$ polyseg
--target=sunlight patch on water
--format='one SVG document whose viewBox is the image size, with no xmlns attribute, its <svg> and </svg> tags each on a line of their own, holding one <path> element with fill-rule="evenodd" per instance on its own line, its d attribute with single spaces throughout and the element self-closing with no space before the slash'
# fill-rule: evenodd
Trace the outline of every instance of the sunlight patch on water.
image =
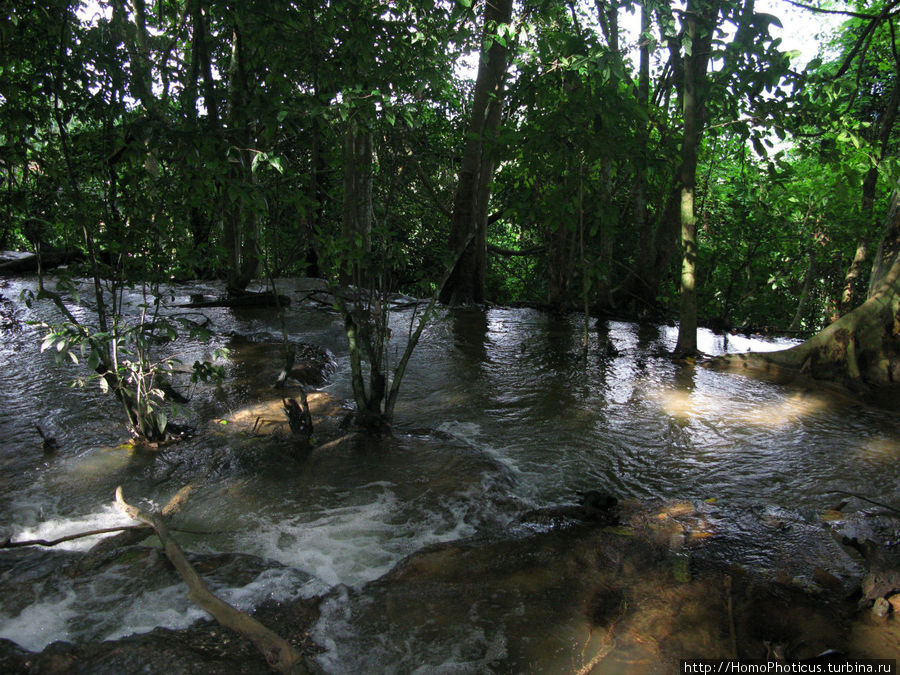
<svg viewBox="0 0 900 675">
<path fill-rule="evenodd" d="M 763 427 L 779 427 L 788 425 L 821 412 L 829 407 L 830 403 L 824 397 L 802 393 L 797 393 L 779 400 L 761 403 L 731 413 L 731 417 L 735 422 Z"/>
<path fill-rule="evenodd" d="M 893 463 L 900 459 L 900 439 L 881 436 L 875 436 L 860 443 L 857 449 L 857 454 L 864 459 L 880 463 Z"/>
<path fill-rule="evenodd" d="M 768 401 L 755 401 L 723 399 L 714 392 L 702 393 L 680 389 L 663 389 L 656 392 L 654 396 L 665 414 L 679 421 L 687 421 L 693 419 L 702 419 L 710 422 L 739 424 L 763 428 L 777 428 L 789 425 L 828 409 L 831 404 L 826 398 L 814 394 L 798 393 Z"/>
<path fill-rule="evenodd" d="M 66 467 L 67 471 L 72 475 L 73 480 L 84 480 L 103 479 L 111 473 L 119 472 L 129 466 L 135 455 L 134 447 L 124 445 L 113 448 L 104 448 L 98 451 L 92 452 L 72 460 Z"/>
</svg>

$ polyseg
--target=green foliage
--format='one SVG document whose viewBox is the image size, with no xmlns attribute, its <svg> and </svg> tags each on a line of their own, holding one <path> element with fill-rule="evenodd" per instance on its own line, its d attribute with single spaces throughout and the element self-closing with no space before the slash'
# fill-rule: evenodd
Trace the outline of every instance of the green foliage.
<svg viewBox="0 0 900 675">
<path fill-rule="evenodd" d="M 482 49 L 479 3 L 444 0 L 275 3 L 146 2 L 146 26 L 126 11 L 101 3 L 97 17 L 79 15 L 77 2 L 8 3 L 0 53 L 0 247 L 74 250 L 83 262 L 72 271 L 117 284 L 216 276 L 237 287 L 254 274 L 336 276 L 344 259 L 365 270 L 382 291 L 430 295 L 446 262 L 448 231 L 473 86 L 459 66 L 463 57 L 478 58 Z M 679 164 L 685 43 L 678 8 L 664 1 L 646 2 L 648 30 L 630 37 L 621 26 L 627 14 L 640 15 L 641 2 L 525 2 L 513 23 L 488 26 L 489 39 L 512 49 L 503 122 L 488 150 L 497 167 L 490 206 L 488 292 L 494 302 L 545 302 L 556 293 L 568 307 L 589 304 L 613 311 L 629 308 L 635 295 L 647 294 L 662 314 L 674 309 L 677 252 L 669 212 Z M 704 0 L 698 7 L 715 9 L 715 22 L 702 28 L 711 38 L 711 60 L 703 91 L 706 136 L 699 163 L 700 314 L 735 324 L 788 326 L 797 308 L 811 252 L 817 280 L 804 322 L 812 330 L 828 319 L 858 239 L 875 240 L 888 193 L 900 174 L 893 128 L 881 133 L 899 76 L 890 21 L 849 17 L 819 58 L 797 74 L 772 31 L 784 22 L 737 0 Z M 355 128 L 372 134 L 371 229 L 368 249 L 341 234 L 345 137 Z M 136 364 L 140 340 L 121 320 L 114 294 L 104 293 L 109 322 L 98 318 L 91 338 L 61 326 L 51 346 L 64 358 L 90 359 L 89 343 L 120 331 Z M 641 93 L 638 43 L 648 50 L 648 91 Z M 873 205 L 862 208 L 862 189 L 873 168 L 877 177 Z M 878 17 L 884 2 L 860 10 Z"/>
<path fill-rule="evenodd" d="M 44 333 L 40 350 L 53 352 L 58 364 L 68 360 L 77 365 L 84 364 L 91 373 L 79 375 L 72 384 L 83 388 L 94 381 L 104 393 L 113 393 L 122 403 L 130 429 L 137 436 L 149 441 L 158 441 L 166 438 L 172 411 L 174 390 L 170 384 L 171 379 L 185 373 L 181 360 L 174 357 L 156 357 L 157 345 L 176 341 L 181 334 L 187 334 L 196 339 L 206 339 L 210 336 L 209 329 L 184 317 L 167 317 L 160 314 L 163 308 L 161 296 L 157 293 L 151 303 L 142 305 L 136 321 L 114 312 L 105 330 L 75 319 L 61 295 L 43 290 L 36 299 L 50 298 L 70 320 L 53 324 L 42 322 L 38 324 Z M 195 361 L 190 371 L 190 382 L 209 381 L 221 382 L 225 374 L 223 365 L 207 361 Z M 73 283 L 59 283 L 76 304 L 81 304 Z M 227 359 L 228 349 L 215 349 L 214 360 Z M 29 297 L 25 300 L 30 304 L 35 298 Z"/>
</svg>

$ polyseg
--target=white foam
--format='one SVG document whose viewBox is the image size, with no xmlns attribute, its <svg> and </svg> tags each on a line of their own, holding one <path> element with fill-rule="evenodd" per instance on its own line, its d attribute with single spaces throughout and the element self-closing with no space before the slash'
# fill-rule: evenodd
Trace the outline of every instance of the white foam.
<svg viewBox="0 0 900 675">
<path fill-rule="evenodd" d="M 79 517 L 53 519 L 44 521 L 32 527 L 15 528 L 12 538 L 15 541 L 42 539 L 47 540 L 53 540 L 77 533 L 100 529 L 133 525 L 134 521 L 122 513 L 114 505 L 110 504 L 103 507 L 99 511 Z M 113 532 L 108 534 L 98 535 L 71 540 L 57 545 L 56 549 L 75 551 L 87 551 L 101 539 L 116 534 Z"/>
<path fill-rule="evenodd" d="M 476 441 L 481 436 L 481 426 L 473 422 L 462 422 L 453 420 L 442 423 L 438 428 L 438 430 L 466 443 L 472 445 L 477 445 Z"/>
<path fill-rule="evenodd" d="M 437 499 L 429 495 L 409 503 L 399 498 L 388 483 L 373 483 L 364 487 L 378 489 L 369 502 L 322 510 L 314 514 L 306 514 L 293 519 L 286 518 L 283 512 L 260 518 L 236 544 L 237 548 L 301 569 L 319 579 L 325 589 L 339 585 L 359 587 L 386 574 L 404 557 L 429 544 L 460 539 L 474 534 L 480 501 L 480 494 L 477 490 Z"/>
<path fill-rule="evenodd" d="M 73 606 L 76 600 L 76 593 L 71 589 L 63 599 L 41 602 L 27 606 L 15 617 L 8 617 L 0 614 L 0 636 L 13 641 L 29 651 L 39 651 L 52 642 L 69 638 L 70 634 L 68 621 L 80 613 Z"/>
<path fill-rule="evenodd" d="M 208 617 L 207 613 L 188 600 L 186 587 L 182 583 L 142 593 L 131 601 L 117 621 L 117 627 L 104 635 L 103 640 L 113 640 L 129 635 L 149 632 L 159 626 L 164 626 L 174 629 L 186 628 L 197 620 Z"/>
<path fill-rule="evenodd" d="M 330 586 L 339 584 L 358 585 L 379 577 L 392 567 L 398 557 L 385 547 L 397 535 L 389 521 L 397 502 L 395 495 L 389 490 L 383 489 L 372 503 L 323 510 L 312 520 L 288 521 L 281 517 L 273 521 L 262 520 L 252 532 L 250 547 L 260 555 L 306 571 Z"/>
</svg>

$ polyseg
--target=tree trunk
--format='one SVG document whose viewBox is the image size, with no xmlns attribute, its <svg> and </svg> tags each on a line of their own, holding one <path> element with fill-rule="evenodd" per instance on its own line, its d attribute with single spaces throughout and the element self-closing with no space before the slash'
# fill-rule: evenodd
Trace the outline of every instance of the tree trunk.
<svg viewBox="0 0 900 675">
<path fill-rule="evenodd" d="M 341 283 L 345 285 L 353 284 L 359 287 L 369 286 L 365 273 L 367 266 L 365 260 L 371 249 L 371 228 L 373 217 L 372 188 L 373 141 L 371 131 L 362 127 L 361 123 L 351 122 L 345 132 L 343 158 L 343 195 L 342 226 L 343 246 L 341 270 Z"/>
<path fill-rule="evenodd" d="M 868 256 L 868 241 L 864 235 L 859 242 L 853 260 L 845 278 L 845 283 L 838 310 L 841 315 L 851 310 L 861 302 L 863 294 L 860 284 L 863 272 Z M 879 144 L 879 163 L 887 154 L 892 133 L 900 105 L 900 53 L 895 51 L 895 64 L 894 83 L 891 96 L 879 121 L 877 140 Z M 863 182 L 861 208 L 863 218 L 872 223 L 879 170 L 877 165 L 870 168 Z M 879 250 L 874 261 L 869 291 L 884 273 L 883 259 Z"/>
<path fill-rule="evenodd" d="M 449 237 L 449 250 L 455 251 L 472 236 L 470 243 L 456 264 L 451 275 L 440 296 L 440 302 L 447 304 L 464 304 L 481 303 L 484 299 L 486 264 L 487 215 L 494 161 L 490 144 L 495 140 L 501 117 L 508 48 L 493 39 L 490 48 L 481 54 L 474 91 L 471 118 L 460 168 Z M 485 3 L 483 40 L 487 41 L 497 25 L 510 23 L 512 13 L 512 0 L 497 0 Z"/>
<path fill-rule="evenodd" d="M 860 288 L 864 267 L 868 258 L 868 242 L 865 237 L 859 240 L 853 259 L 845 277 L 843 291 L 840 299 L 838 311 L 841 316 L 858 305 L 862 296 L 862 289 Z"/>
<path fill-rule="evenodd" d="M 649 63 L 649 41 L 642 36 L 650 32 L 650 13 L 646 5 L 641 6 L 641 30 L 639 72 L 637 96 L 639 106 L 648 111 L 648 121 L 639 124 L 636 135 L 637 146 L 636 150 L 637 164 L 633 194 L 633 222 L 638 235 L 637 269 L 647 270 L 652 262 L 654 247 L 654 237 L 649 225 L 647 206 L 647 165 L 649 134 L 649 86 L 650 82 Z"/>
<path fill-rule="evenodd" d="M 661 281 L 669 267 L 680 233 L 680 219 L 678 205 L 680 198 L 679 170 L 674 173 L 673 186 L 657 206 L 655 224 L 647 207 L 649 122 L 640 125 L 636 133 L 636 164 L 633 191 L 633 224 L 639 240 L 635 261 L 624 281 L 611 292 L 610 305 L 617 308 L 628 308 L 636 317 L 655 305 Z M 639 77 L 637 87 L 638 102 L 647 112 L 649 121 L 650 95 L 649 41 L 642 38 L 640 45 Z M 667 109 L 671 90 L 679 92 L 683 89 L 683 61 L 680 57 L 680 41 L 673 39 L 668 41 L 671 63 L 676 64 L 667 86 L 661 83 L 657 95 L 663 91 Z M 643 35 L 650 31 L 650 9 L 642 6 L 641 22 Z M 670 11 L 661 14 L 660 23 L 663 19 L 674 20 Z"/>
<path fill-rule="evenodd" d="M 696 297 L 697 233 L 694 201 L 696 182 L 697 157 L 702 131 L 703 117 L 702 90 L 709 54 L 709 41 L 713 30 L 704 19 L 709 12 L 707 7 L 703 17 L 698 15 L 698 0 L 690 0 L 683 20 L 686 42 L 684 64 L 684 81 L 683 104 L 684 126 L 681 153 L 681 206 L 680 213 L 682 254 L 680 319 L 678 337 L 675 353 L 681 356 L 689 356 L 697 353 L 697 302 Z"/>
<path fill-rule="evenodd" d="M 229 73 L 228 130 L 230 134 L 229 142 L 233 149 L 236 161 L 229 162 L 229 178 L 225 190 L 224 242 L 228 257 L 228 265 L 226 284 L 229 291 L 233 293 L 243 291 L 259 271 L 259 218 L 250 193 L 253 188 L 250 151 L 252 143 L 250 125 L 247 115 L 247 108 L 249 95 L 246 71 L 243 35 L 236 19 L 233 28 L 232 47 Z"/>
<path fill-rule="evenodd" d="M 694 191 L 697 181 L 697 149 L 700 142 L 700 102 L 698 98 L 697 81 L 702 75 L 699 70 L 700 55 L 696 52 L 699 47 L 700 29 L 698 23 L 696 2 L 689 2 L 684 20 L 684 32 L 689 45 L 684 56 L 684 96 L 683 100 L 684 122 L 684 135 L 681 142 L 681 308 L 678 327 L 678 343 L 675 348 L 675 353 L 681 356 L 690 356 L 697 353 L 697 222 L 694 212 Z"/>
<path fill-rule="evenodd" d="M 548 293 L 547 300 L 550 307 L 555 311 L 561 311 L 568 303 L 568 292 L 572 271 L 570 251 L 573 234 L 565 222 L 559 220 L 555 223 L 556 229 L 548 234 Z"/>
<path fill-rule="evenodd" d="M 816 269 L 816 259 L 814 247 L 810 246 L 808 253 L 808 264 L 804 276 L 798 306 L 789 328 L 789 332 L 795 332 L 800 330 L 802 320 L 806 317 L 809 299 Z"/>
<path fill-rule="evenodd" d="M 201 0 L 190 0 L 189 8 L 192 31 L 191 58 L 190 71 L 185 104 L 189 108 L 187 112 L 193 124 L 198 124 L 197 100 L 201 81 L 206 117 L 205 128 L 210 137 L 218 138 L 220 131 L 219 125 L 218 106 L 215 98 L 214 85 L 208 47 L 208 31 Z M 195 247 L 198 251 L 207 251 L 216 221 L 215 210 L 193 205 L 190 208 L 188 224 Z M 212 260 L 198 264 L 196 271 L 201 275 L 207 275 L 213 268 Z"/>
</svg>

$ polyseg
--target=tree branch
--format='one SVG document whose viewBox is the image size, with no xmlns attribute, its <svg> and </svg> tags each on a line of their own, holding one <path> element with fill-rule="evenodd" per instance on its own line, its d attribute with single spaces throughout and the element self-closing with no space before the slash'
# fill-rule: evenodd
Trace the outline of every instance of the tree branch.
<svg viewBox="0 0 900 675">
<path fill-rule="evenodd" d="M 149 530 L 145 524 L 140 525 L 124 526 L 104 528 L 72 534 L 51 540 L 41 539 L 27 540 L 12 542 L 9 537 L 0 542 L 0 549 L 4 549 L 33 546 L 50 547 L 73 540 L 86 537 L 115 532 L 145 530 Z"/>
<path fill-rule="evenodd" d="M 545 250 L 545 246 L 537 246 L 519 250 L 502 248 L 494 245 L 488 244 L 487 248 L 490 253 L 507 257 L 522 256 L 531 256 L 536 255 Z"/>
<path fill-rule="evenodd" d="M 308 673 L 303 656 L 286 641 L 255 619 L 222 600 L 211 592 L 184 554 L 182 550 L 172 537 L 165 522 L 158 514 L 145 512 L 125 502 L 121 486 L 116 489 L 115 497 L 117 507 L 133 519 L 145 523 L 153 528 L 163 544 L 165 553 L 189 588 L 189 597 L 212 616 L 220 624 L 237 632 L 251 641 L 264 656 L 270 667 L 281 673 Z"/>
<path fill-rule="evenodd" d="M 864 19 L 876 19 L 880 16 L 876 14 L 868 14 L 856 12 L 848 10 L 835 10 L 820 8 L 795 0 L 785 0 L 787 3 L 796 7 L 820 14 L 838 15 Z"/>
</svg>

